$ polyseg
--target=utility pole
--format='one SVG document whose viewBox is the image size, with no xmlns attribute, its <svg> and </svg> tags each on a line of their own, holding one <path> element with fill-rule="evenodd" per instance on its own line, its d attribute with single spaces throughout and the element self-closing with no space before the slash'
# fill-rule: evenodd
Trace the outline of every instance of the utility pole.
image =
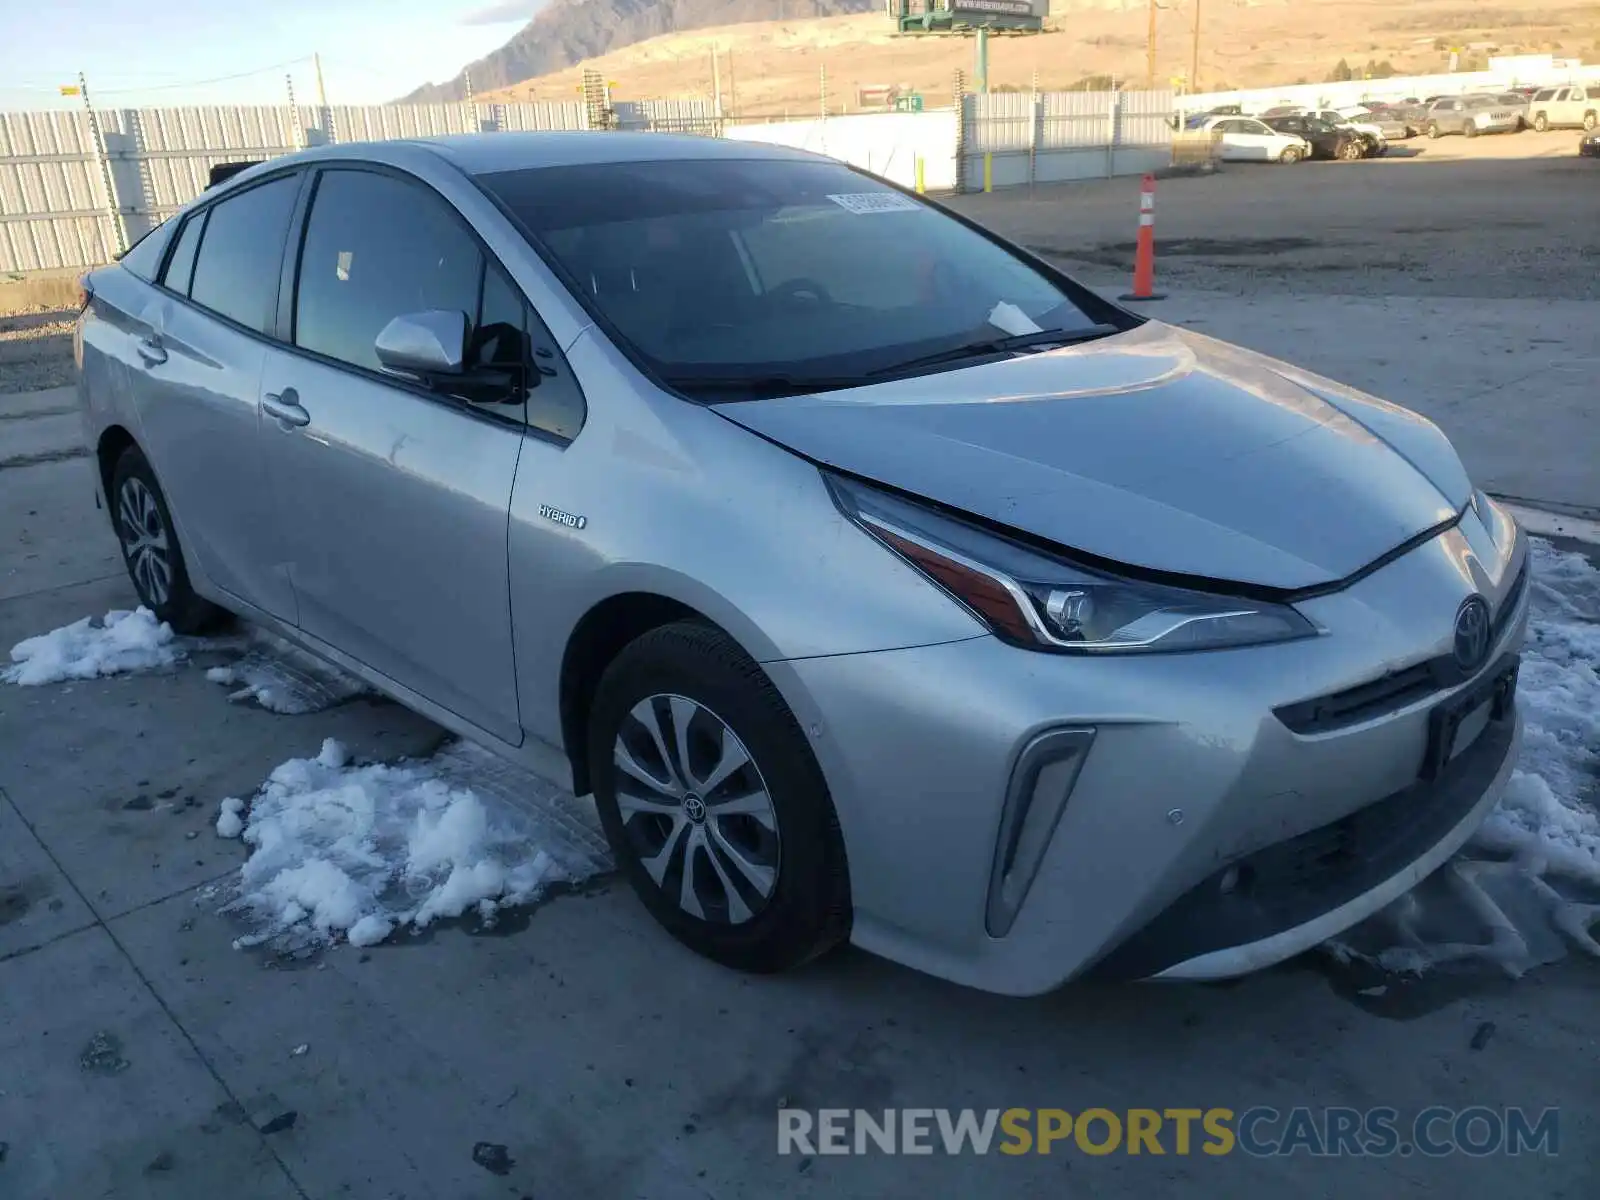
<svg viewBox="0 0 1600 1200">
<path fill-rule="evenodd" d="M 468 132 L 475 133 L 480 132 L 477 107 L 475 99 L 470 68 L 464 70 L 464 87 L 468 118 Z"/>
<path fill-rule="evenodd" d="M 711 60 L 714 106 L 714 116 L 720 120 L 723 111 L 721 78 L 718 49 L 714 44 L 711 50 Z"/>
<path fill-rule="evenodd" d="M 1194 20 L 1191 69 L 1188 85 L 1191 93 L 1200 91 L 1199 72 L 1200 37 L 1201 8 L 1202 0 L 1194 0 Z"/>
<path fill-rule="evenodd" d="M 115 189 L 110 162 L 109 151 L 104 132 L 91 101 L 85 73 L 80 71 L 78 75 L 78 91 L 82 98 L 87 124 L 94 146 L 94 151 L 101 174 L 107 208 L 116 249 L 115 253 L 119 256 L 128 248 L 124 225 Z"/>
<path fill-rule="evenodd" d="M 819 69 L 819 84 L 820 114 L 822 118 L 826 119 L 828 112 L 826 67 L 824 62 Z"/>
<path fill-rule="evenodd" d="M 313 58 L 319 108 L 325 109 L 327 105 L 327 99 L 323 73 L 320 57 L 320 53 L 314 53 Z"/>
<path fill-rule="evenodd" d="M 1147 62 L 1147 90 L 1153 91 L 1155 87 L 1156 56 L 1157 0 L 1148 0 Z"/>
</svg>

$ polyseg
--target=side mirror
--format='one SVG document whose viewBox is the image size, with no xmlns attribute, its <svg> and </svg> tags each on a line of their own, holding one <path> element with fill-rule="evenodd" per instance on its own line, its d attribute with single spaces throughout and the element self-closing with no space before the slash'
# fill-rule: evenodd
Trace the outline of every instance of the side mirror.
<svg viewBox="0 0 1600 1200">
<path fill-rule="evenodd" d="M 469 325 L 465 314 L 458 311 L 427 310 L 398 316 L 389 322 L 375 339 L 374 347 L 378 361 L 387 371 L 428 381 L 443 377 L 461 376 L 465 370 Z"/>
</svg>

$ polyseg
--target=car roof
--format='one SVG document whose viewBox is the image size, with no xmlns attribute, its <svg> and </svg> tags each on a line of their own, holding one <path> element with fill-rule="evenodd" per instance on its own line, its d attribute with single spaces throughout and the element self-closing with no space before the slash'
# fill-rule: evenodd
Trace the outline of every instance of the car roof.
<svg viewBox="0 0 1600 1200">
<path fill-rule="evenodd" d="M 361 143 L 348 143 L 318 147 L 290 157 L 297 160 L 314 161 L 347 158 L 391 158 L 408 151 L 426 153 L 446 159 L 465 173 L 475 175 L 522 169 L 612 163 L 669 160 L 761 159 L 780 160 L 815 159 L 814 155 L 790 147 L 685 134 L 577 130 L 466 134 Z M 278 158 L 273 165 L 282 166 L 286 160 Z"/>
</svg>

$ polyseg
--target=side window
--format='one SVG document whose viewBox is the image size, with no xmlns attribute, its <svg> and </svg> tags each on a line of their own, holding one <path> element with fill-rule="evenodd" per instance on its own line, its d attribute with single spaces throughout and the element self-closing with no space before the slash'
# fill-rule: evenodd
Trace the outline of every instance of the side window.
<svg viewBox="0 0 1600 1200">
<path fill-rule="evenodd" d="M 396 316 L 430 310 L 459 311 L 472 321 L 479 315 L 483 257 L 449 204 L 422 186 L 372 171 L 334 169 L 323 172 L 313 200 L 299 266 L 293 337 L 298 346 L 362 368 L 380 370 L 373 343 L 384 327 Z"/>
<path fill-rule="evenodd" d="M 1560 101 L 1565 100 L 1568 96 L 1568 89 L 1564 88 L 1560 88 L 1555 91 L 1551 98 L 1554 101 Z"/>
<path fill-rule="evenodd" d="M 183 295 L 188 296 L 197 253 L 207 216 L 205 210 L 190 216 L 184 223 L 173 252 L 166 265 L 161 281 L 164 286 Z"/>
<path fill-rule="evenodd" d="M 1274 131 L 1262 123 L 1250 121 L 1238 121 L 1236 131 L 1256 135 L 1269 135 Z M 1291 121 L 1286 123 L 1291 130 L 1299 129 L 1299 123 Z"/>
<path fill-rule="evenodd" d="M 481 368 L 505 371 L 515 379 L 526 406 L 526 421 L 531 428 L 570 442 L 581 430 L 586 414 L 586 402 L 570 368 L 556 346 L 553 336 L 525 301 L 521 293 L 498 266 L 490 264 L 485 271 L 481 309 L 474 339 L 472 361 Z M 522 386 L 524 378 L 532 383 L 531 389 Z"/>
<path fill-rule="evenodd" d="M 196 258 L 189 294 L 194 301 L 255 331 L 272 332 L 276 311 L 281 261 L 300 184 L 298 174 L 275 179 L 223 199 L 209 208 L 200 250 Z"/>
<path fill-rule="evenodd" d="M 116 259 L 122 266 L 141 279 L 153 282 L 158 272 L 173 230 L 170 223 L 164 223 L 150 230 Z"/>
</svg>

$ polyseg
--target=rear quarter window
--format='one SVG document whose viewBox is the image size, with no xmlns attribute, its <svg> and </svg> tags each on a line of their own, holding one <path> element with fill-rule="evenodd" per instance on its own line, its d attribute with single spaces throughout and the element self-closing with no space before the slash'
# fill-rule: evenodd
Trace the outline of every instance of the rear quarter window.
<svg viewBox="0 0 1600 1200">
<path fill-rule="evenodd" d="M 166 222 L 150 230 L 130 247 L 118 260 L 122 267 L 141 279 L 151 283 L 155 280 L 172 233 L 172 222 Z"/>
</svg>

